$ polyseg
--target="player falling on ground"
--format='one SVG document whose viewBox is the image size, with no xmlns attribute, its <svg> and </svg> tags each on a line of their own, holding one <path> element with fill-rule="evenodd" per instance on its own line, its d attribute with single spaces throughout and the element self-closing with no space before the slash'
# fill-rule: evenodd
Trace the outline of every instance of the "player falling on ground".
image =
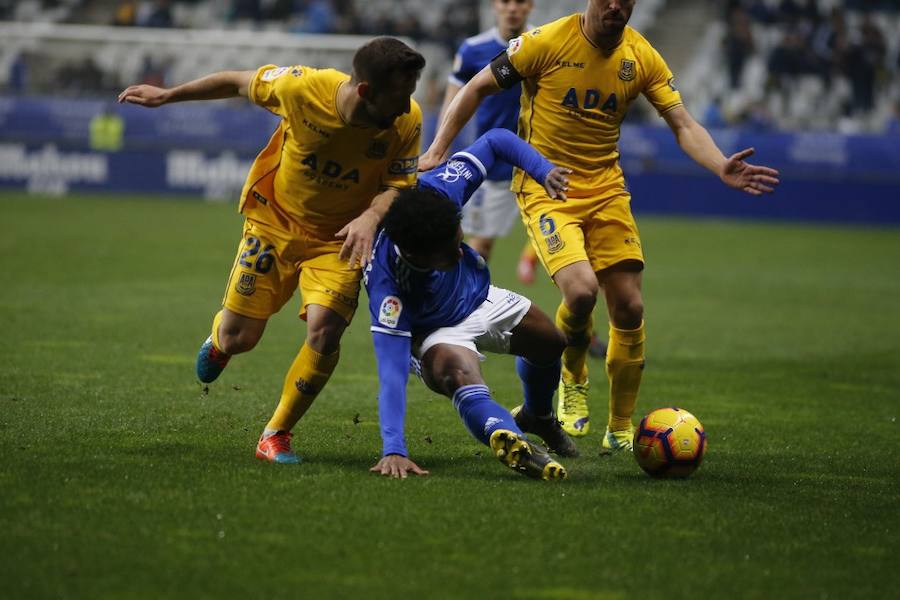
<svg viewBox="0 0 900 600">
<path fill-rule="evenodd" d="M 285 378 L 279 404 L 257 443 L 256 457 L 278 463 L 300 462 L 291 448 L 291 431 L 320 392 L 338 363 L 341 338 L 357 307 L 361 269 L 369 257 L 377 226 L 399 190 L 414 186 L 422 113 L 411 97 L 425 62 L 422 56 L 395 38 L 375 38 L 355 52 L 352 76 L 335 70 L 267 65 L 255 71 L 216 73 L 168 90 L 139 84 L 120 93 L 119 101 L 154 107 L 173 102 L 242 96 L 282 117 L 278 127 L 253 164 L 241 195 L 239 210 L 246 217 L 242 239 L 227 284 L 222 310 L 214 316 L 211 335 L 201 347 L 197 361 L 197 376 L 209 384 L 219 376 L 231 356 L 251 350 L 259 341 L 269 318 L 283 306 L 299 286 L 302 297 L 301 317 L 307 321 L 307 336 Z"/>
<path fill-rule="evenodd" d="M 452 71 L 448 78 L 442 109 L 443 113 L 461 88 L 507 47 L 509 41 L 526 31 L 528 16 L 533 8 L 533 0 L 492 0 L 492 6 L 496 25 L 490 29 L 465 40 L 456 53 Z M 510 189 L 513 166 L 503 161 L 497 161 L 482 185 L 463 209 L 462 225 L 469 246 L 489 261 L 495 240 L 508 234 L 518 215 L 515 198 Z M 515 85 L 485 100 L 476 111 L 476 137 L 494 128 L 503 128 L 516 132 L 519 114 L 520 86 Z M 534 280 L 536 256 L 530 244 L 526 244 L 517 268 L 517 274 L 522 283 L 531 284 Z"/>
<path fill-rule="evenodd" d="M 408 456 L 403 433 L 407 382 L 411 355 L 420 358 L 421 377 L 431 390 L 450 398 L 467 428 L 476 439 L 489 446 L 503 463 L 531 477 L 548 480 L 565 478 L 565 469 L 542 448 L 523 437 L 523 431 L 538 434 L 559 456 L 577 456 L 577 449 L 561 427 L 552 410 L 552 397 L 559 378 L 560 356 L 567 341 L 551 320 L 527 299 L 515 293 L 491 286 L 488 268 L 483 258 L 463 242 L 460 210 L 486 178 L 496 161 L 503 160 L 520 166 L 543 186 L 550 197 L 564 197 L 566 186 L 565 169 L 555 167 L 513 133 L 504 129 L 493 129 L 442 165 L 420 176 L 418 190 L 403 190 L 384 218 L 365 277 L 380 384 L 379 407 L 384 456 L 371 470 L 395 477 L 406 477 L 407 472 L 426 474 Z M 523 387 L 525 403 L 511 413 L 494 401 L 480 373 L 481 351 L 514 354 Z"/>
<path fill-rule="evenodd" d="M 631 102 L 642 92 L 668 123 L 684 153 L 717 175 L 728 186 L 755 195 L 772 192 L 779 172 L 743 161 L 754 152 L 750 148 L 725 158 L 708 133 L 685 109 L 671 73 L 661 56 L 638 32 L 627 26 L 635 0 L 589 0 L 584 13 L 567 16 L 512 40 L 506 52 L 498 56 L 460 91 L 445 115 L 432 146 L 419 160 L 422 171 L 432 168 L 484 98 L 522 82 L 523 96 L 519 135 L 556 164 L 574 170 L 566 202 L 554 200 L 528 174 L 517 169 L 512 180 L 523 221 L 544 266 L 563 294 L 555 321 L 570 339 L 564 355 L 558 414 L 569 434 L 584 435 L 589 431 L 587 350 L 593 310 L 601 288 L 605 296 L 610 323 L 606 368 L 610 383 L 609 416 L 602 446 L 609 450 L 632 449 L 632 417 L 644 364 L 644 329 L 641 287 L 644 263 L 639 234 L 630 210 L 630 198 L 619 163 L 617 143 L 623 118 Z"/>
</svg>

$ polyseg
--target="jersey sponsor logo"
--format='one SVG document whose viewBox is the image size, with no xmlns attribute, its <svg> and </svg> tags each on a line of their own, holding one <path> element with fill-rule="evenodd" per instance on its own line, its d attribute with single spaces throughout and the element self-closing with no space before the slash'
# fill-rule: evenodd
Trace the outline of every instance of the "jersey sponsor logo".
<svg viewBox="0 0 900 600">
<path fill-rule="evenodd" d="M 292 68 L 291 73 L 294 77 L 298 77 L 302 75 L 303 71 L 301 67 L 297 66 Z"/>
<path fill-rule="evenodd" d="M 302 120 L 303 125 L 315 133 L 325 138 L 331 138 L 331 133 L 326 130 L 321 126 L 311 121 L 304 117 Z"/>
<path fill-rule="evenodd" d="M 358 301 L 356 297 L 349 296 L 338 291 L 329 288 L 325 288 L 323 291 L 325 294 L 336 299 L 342 303 L 351 307 L 357 307 Z"/>
<path fill-rule="evenodd" d="M 620 68 L 618 74 L 619 79 L 623 81 L 630 81 L 634 80 L 636 76 L 635 61 L 626 59 L 621 59 Z"/>
<path fill-rule="evenodd" d="M 673 77 L 668 78 L 667 83 L 668 85 L 673 92 L 677 91 L 677 90 L 674 83 L 675 79 L 674 75 Z"/>
<path fill-rule="evenodd" d="M 566 107 L 580 112 L 596 109 L 599 105 L 599 110 L 604 113 L 616 113 L 618 106 L 617 96 L 614 92 L 604 99 L 602 92 L 596 89 L 587 89 L 581 97 L 577 88 L 570 88 L 563 99 L 561 104 Z"/>
<path fill-rule="evenodd" d="M 461 177 L 469 181 L 474 175 L 470 169 L 461 161 L 455 160 L 449 160 L 446 164 L 443 172 L 439 173 L 436 177 L 447 183 L 456 183 Z"/>
<path fill-rule="evenodd" d="M 562 68 L 568 68 L 585 69 L 585 62 L 574 62 L 567 60 L 557 60 L 556 65 Z"/>
<path fill-rule="evenodd" d="M 373 140 L 366 151 L 365 156 L 368 158 L 378 160 L 386 157 L 388 148 L 388 143 L 383 140 Z"/>
<path fill-rule="evenodd" d="M 390 328 L 396 328 L 403 307 L 400 299 L 395 296 L 386 296 L 382 302 L 379 311 L 378 322 Z"/>
<path fill-rule="evenodd" d="M 521 49 L 523 42 L 523 36 L 519 36 L 509 41 L 507 51 L 507 55 L 511 57 L 515 54 Z"/>
<path fill-rule="evenodd" d="M 394 160 L 390 163 L 388 171 L 391 175 L 411 174 L 417 172 L 418 161 L 418 157 L 412 157 L 408 158 L 399 158 Z"/>
<path fill-rule="evenodd" d="M 256 289 L 256 275 L 248 272 L 241 272 L 235 286 L 235 291 L 240 294 L 246 296 L 250 296 L 254 294 Z"/>
<path fill-rule="evenodd" d="M 261 77 L 261 81 L 271 82 L 285 73 L 289 71 L 289 67 L 278 67 L 264 71 Z"/>
<path fill-rule="evenodd" d="M 259 202 L 264 205 L 267 205 L 268 201 L 264 196 L 257 191 L 253 189 L 252 194 L 253 198 L 257 200 Z"/>
<path fill-rule="evenodd" d="M 641 244 L 639 239 L 635 236 L 629 236 L 624 239 L 625 246 L 626 245 L 633 245 L 639 247 L 637 248 L 641 248 Z"/>
<path fill-rule="evenodd" d="M 322 160 L 314 153 L 309 155 L 300 163 L 309 169 L 304 173 L 306 177 L 318 184 L 324 186 L 347 190 L 350 186 L 350 182 L 358 184 L 360 177 L 359 170 L 355 168 L 347 169 L 341 164 L 332 160 Z"/>
</svg>

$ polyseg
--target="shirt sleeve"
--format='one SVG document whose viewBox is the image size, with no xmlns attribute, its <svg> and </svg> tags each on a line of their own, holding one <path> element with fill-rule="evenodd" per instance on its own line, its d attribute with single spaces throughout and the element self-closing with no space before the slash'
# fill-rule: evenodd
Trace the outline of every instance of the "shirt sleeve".
<svg viewBox="0 0 900 600">
<path fill-rule="evenodd" d="M 541 36 L 541 29 L 535 29 L 511 40 L 505 52 L 500 54 L 490 63 L 492 72 L 499 86 L 504 89 L 508 89 L 523 80 L 537 76 L 548 69 L 552 62 L 552 49 L 546 36 Z"/>
<path fill-rule="evenodd" d="M 378 332 L 373 332 L 373 343 L 375 351 L 379 384 L 378 405 L 380 428 L 383 446 L 383 456 L 395 454 L 407 457 L 408 453 L 405 442 L 404 429 L 406 402 L 406 386 L 408 378 L 411 347 L 411 338 L 393 336 Z"/>
<path fill-rule="evenodd" d="M 547 175 L 554 166 L 530 145 L 508 130 L 500 128 L 495 128 L 485 133 L 469 147 L 453 156 L 456 157 L 470 157 L 477 160 L 486 173 L 491 170 L 494 163 L 499 160 L 516 166 L 524 170 L 534 179 L 543 185 Z"/>
<path fill-rule="evenodd" d="M 301 90 L 304 83 L 304 78 L 310 76 L 305 73 L 305 68 L 300 66 L 281 67 L 269 64 L 259 68 L 250 83 L 248 94 L 249 99 L 254 103 L 284 118 L 291 112 L 296 110 L 301 104 Z"/>
<path fill-rule="evenodd" d="M 404 120 L 403 126 L 400 130 L 400 140 L 398 149 L 388 164 L 387 171 L 382 178 L 381 189 L 391 188 L 400 189 L 415 187 L 416 182 L 422 123 L 422 113 L 418 103 L 413 100 L 410 107 L 410 113 Z"/>
<path fill-rule="evenodd" d="M 383 264 L 385 257 L 380 255 L 377 247 L 375 253 L 364 274 L 364 280 L 369 300 L 369 307 L 371 323 L 370 327 L 371 331 L 399 337 L 411 338 L 411 328 L 408 314 L 405 310 L 403 298 Z M 376 240 L 376 246 L 391 243 L 388 238 Z"/>
<path fill-rule="evenodd" d="M 660 114 L 664 113 L 683 103 L 680 94 L 674 86 L 674 76 L 662 57 L 654 48 L 648 47 L 645 55 L 647 78 L 643 91 L 645 96 Z"/>
</svg>

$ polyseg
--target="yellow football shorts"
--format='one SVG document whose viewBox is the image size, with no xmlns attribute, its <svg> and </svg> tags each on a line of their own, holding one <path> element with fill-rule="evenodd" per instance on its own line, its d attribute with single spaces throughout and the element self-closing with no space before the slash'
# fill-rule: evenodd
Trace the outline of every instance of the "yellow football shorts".
<svg viewBox="0 0 900 600">
<path fill-rule="evenodd" d="M 280 310 L 299 286 L 302 297 L 302 305 L 299 316 L 305 319 L 308 305 L 313 304 L 325 306 L 340 314 L 349 324 L 357 306 L 360 287 L 361 269 L 349 267 L 347 262 L 339 258 L 342 240 L 321 240 L 304 233 L 291 233 L 247 219 L 245 223 L 241 242 L 229 277 L 222 305 L 231 311 L 247 317 L 266 319 Z"/>
<path fill-rule="evenodd" d="M 565 201 L 552 199 L 544 193 L 517 194 L 517 202 L 529 238 L 547 272 L 552 276 L 562 268 L 579 261 L 588 260 L 592 269 L 596 272 L 627 260 L 644 261 L 638 229 L 630 210 L 630 194 L 621 187 L 595 196 L 583 198 L 569 198 Z"/>
</svg>

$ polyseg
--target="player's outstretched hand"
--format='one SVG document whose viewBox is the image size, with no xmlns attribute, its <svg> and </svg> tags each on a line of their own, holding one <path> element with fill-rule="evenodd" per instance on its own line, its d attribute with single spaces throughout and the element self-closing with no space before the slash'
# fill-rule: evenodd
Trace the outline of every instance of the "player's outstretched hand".
<svg viewBox="0 0 900 600">
<path fill-rule="evenodd" d="M 544 182 L 544 187 L 550 197 L 554 199 L 566 200 L 566 194 L 568 187 L 569 181 L 566 175 L 572 173 L 571 169 L 559 167 L 554 167 L 547 175 Z"/>
<path fill-rule="evenodd" d="M 379 223 L 378 217 L 370 211 L 366 211 L 341 229 L 335 236 L 344 240 L 339 256 L 341 260 L 347 260 L 351 268 L 359 266 L 364 268 L 368 263 L 372 250 L 376 230 Z"/>
<path fill-rule="evenodd" d="M 376 465 L 371 468 L 369 472 L 375 472 L 387 477 L 405 479 L 411 473 L 422 476 L 427 476 L 430 472 L 421 468 L 408 458 L 399 455 L 391 454 L 380 459 Z"/>
<path fill-rule="evenodd" d="M 130 103 L 152 108 L 160 106 L 166 103 L 167 99 L 167 90 L 163 88 L 147 85 L 134 85 L 127 88 L 118 95 L 118 103 Z"/>
<path fill-rule="evenodd" d="M 417 170 L 420 172 L 428 171 L 436 167 L 445 160 L 443 153 L 436 152 L 431 146 L 426 152 L 419 157 Z"/>
<path fill-rule="evenodd" d="M 724 164 L 720 176 L 723 182 L 730 187 L 740 190 L 755 196 L 773 192 L 775 187 L 779 184 L 779 171 L 768 167 L 753 165 L 743 161 L 754 153 L 754 148 L 748 148 L 732 155 Z"/>
</svg>

